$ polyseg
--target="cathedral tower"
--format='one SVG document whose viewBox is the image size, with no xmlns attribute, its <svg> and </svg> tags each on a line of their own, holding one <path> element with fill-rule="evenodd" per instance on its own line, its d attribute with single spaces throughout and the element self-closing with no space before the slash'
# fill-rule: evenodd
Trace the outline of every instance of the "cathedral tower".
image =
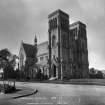
<svg viewBox="0 0 105 105">
<path fill-rule="evenodd" d="M 81 22 L 77 22 L 79 27 L 78 30 L 78 36 L 76 45 L 77 47 L 79 61 L 77 60 L 79 62 L 78 65 L 78 71 L 79 69 L 81 73 L 79 74 L 81 74 L 80 77 L 81 78 L 87 78 L 88 76 L 88 65 L 89 67 L 88 58 L 88 54 L 87 41 L 86 26 L 86 25 Z"/>
<path fill-rule="evenodd" d="M 86 29 L 86 25 L 79 21 L 77 22 L 76 22 L 70 25 L 70 29 L 71 33 L 73 36 L 75 41 L 74 54 L 74 66 L 75 64 L 74 77 L 77 78 L 87 78 L 88 76 L 88 65 L 89 67 L 88 59 L 88 55 L 87 40 Z"/>
<path fill-rule="evenodd" d="M 59 79 L 65 79 L 63 78 L 67 77 L 68 72 L 69 68 L 68 57 L 69 59 L 69 45 L 68 47 L 69 43 L 68 45 L 69 41 L 69 15 L 60 10 L 58 10 L 52 13 L 48 16 L 49 22 L 49 30 L 48 28 L 49 35 L 49 61 L 50 77 L 55 77 Z"/>
</svg>

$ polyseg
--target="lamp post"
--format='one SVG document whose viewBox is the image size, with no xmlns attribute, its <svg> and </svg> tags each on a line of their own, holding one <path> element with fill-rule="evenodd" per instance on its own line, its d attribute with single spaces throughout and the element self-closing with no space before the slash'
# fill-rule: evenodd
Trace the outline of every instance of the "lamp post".
<svg viewBox="0 0 105 105">
<path fill-rule="evenodd" d="M 61 67 L 61 80 L 63 80 L 63 74 L 62 67 L 62 63 L 63 59 L 61 57 L 61 63 L 60 61 Z"/>
</svg>

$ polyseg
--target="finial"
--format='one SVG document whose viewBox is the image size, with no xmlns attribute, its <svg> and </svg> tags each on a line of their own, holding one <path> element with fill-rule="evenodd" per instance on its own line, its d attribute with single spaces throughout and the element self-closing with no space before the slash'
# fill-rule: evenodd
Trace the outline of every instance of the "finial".
<svg viewBox="0 0 105 105">
<path fill-rule="evenodd" d="M 35 33 L 35 35 L 34 44 L 37 45 L 37 38 Z"/>
<path fill-rule="evenodd" d="M 35 40 L 36 38 L 36 33 L 35 35 Z"/>
</svg>

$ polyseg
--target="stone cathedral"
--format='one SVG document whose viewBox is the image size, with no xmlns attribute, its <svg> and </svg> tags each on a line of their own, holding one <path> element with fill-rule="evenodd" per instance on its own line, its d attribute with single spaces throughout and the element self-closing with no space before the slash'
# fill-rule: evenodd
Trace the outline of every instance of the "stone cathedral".
<svg viewBox="0 0 105 105">
<path fill-rule="evenodd" d="M 38 60 L 37 64 L 40 69 L 41 69 L 43 74 L 48 76 L 49 78 L 54 77 L 61 80 L 65 79 L 76 78 L 88 78 L 88 70 L 89 72 L 88 65 L 89 67 L 88 58 L 87 40 L 86 29 L 86 25 L 83 23 L 79 21 L 72 24 L 70 24 L 69 19 L 69 15 L 66 13 L 60 10 L 57 10 L 52 13 L 48 15 L 48 41 L 38 44 L 37 45 L 37 56 Z M 21 50 L 19 54 L 21 57 Z M 35 37 L 35 41 L 37 42 L 37 40 Z M 32 46 L 34 45 L 29 45 Z M 23 44 L 25 44 L 24 42 Z M 23 62 L 22 64 L 24 64 Z"/>
</svg>

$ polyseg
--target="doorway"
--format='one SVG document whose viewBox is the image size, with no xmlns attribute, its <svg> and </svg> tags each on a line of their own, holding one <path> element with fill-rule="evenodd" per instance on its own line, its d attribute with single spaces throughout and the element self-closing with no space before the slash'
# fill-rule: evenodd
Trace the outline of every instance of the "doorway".
<svg viewBox="0 0 105 105">
<path fill-rule="evenodd" d="M 54 77 L 56 77 L 56 66 L 54 64 Z"/>
</svg>

